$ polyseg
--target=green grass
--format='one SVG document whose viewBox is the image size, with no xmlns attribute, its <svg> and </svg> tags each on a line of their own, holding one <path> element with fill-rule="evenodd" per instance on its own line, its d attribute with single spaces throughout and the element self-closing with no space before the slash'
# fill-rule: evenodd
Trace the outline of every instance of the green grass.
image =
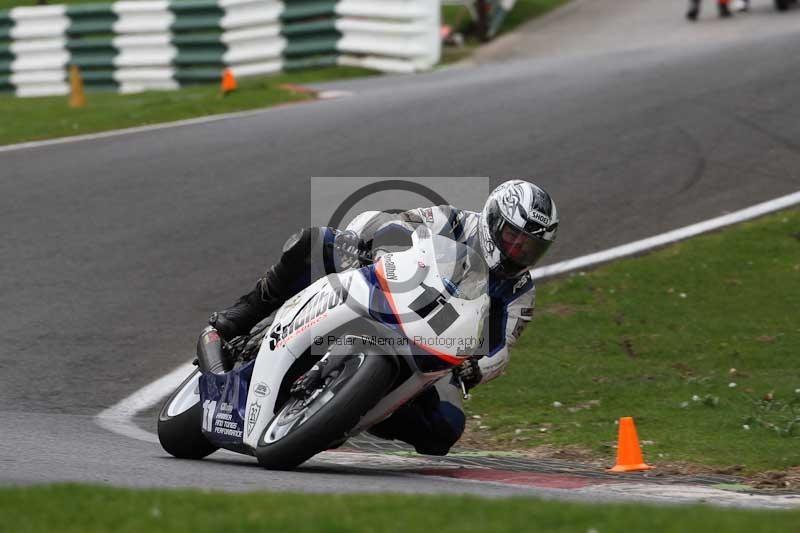
<svg viewBox="0 0 800 533">
<path fill-rule="evenodd" d="M 476 29 L 476 24 L 471 18 L 466 8 L 462 6 L 442 6 L 442 24 L 450 25 L 456 31 L 466 35 L 464 46 L 460 47 L 445 46 L 442 51 L 442 64 L 451 64 L 465 59 L 475 51 L 481 44 L 475 35 Z M 513 30 L 522 24 L 542 15 L 567 2 L 569 0 L 517 0 L 511 12 L 507 14 L 498 33 L 498 36 Z"/>
<path fill-rule="evenodd" d="M 616 434 L 615 421 L 620 416 L 635 416 L 646 459 L 655 465 L 681 461 L 713 466 L 743 465 L 745 471 L 780 469 L 800 465 L 800 227 L 800 210 L 793 210 L 668 247 L 660 251 L 540 285 L 535 319 L 516 347 L 506 376 L 476 390 L 470 411 L 483 417 L 472 423 L 490 427 L 475 432 L 488 448 L 499 443 L 516 448 L 577 445 L 611 461 Z"/>
<path fill-rule="evenodd" d="M 507 14 L 500 29 L 500 33 L 511 31 L 523 23 L 542 15 L 559 6 L 567 2 L 569 0 L 517 0 L 511 12 Z M 452 27 L 457 31 L 468 32 L 472 29 L 473 23 L 466 7 L 455 5 L 442 6 L 442 24 L 446 24 Z"/>
<path fill-rule="evenodd" d="M 569 0 L 517 0 L 512 11 L 508 13 L 500 29 L 500 33 L 508 32 L 513 30 L 522 24 L 532 19 L 540 16 L 566 3 Z"/>
<path fill-rule="evenodd" d="M 540 531 L 583 532 L 593 530 L 604 532 L 640 531 L 681 532 L 711 529 L 728 532 L 789 531 L 797 527 L 800 511 L 750 511 L 704 507 L 658 507 L 639 505 L 599 505 L 564 503 L 527 499 L 493 500 L 456 496 L 347 495 L 264 493 L 233 494 L 192 491 L 140 491 L 71 485 L 56 486 L 0 489 L 0 531 L 9 533 L 60 532 L 88 533 L 112 531 L 116 533 L 139 532 L 183 532 L 204 533 L 262 531 L 297 532 L 399 532 L 430 531 L 458 533 Z"/>
<path fill-rule="evenodd" d="M 468 10 L 464 6 L 456 5 L 447 5 L 441 7 L 441 23 L 444 25 L 448 25 L 454 29 L 454 31 L 460 31 L 465 32 L 469 31 L 472 27 L 473 22 Z"/>
<path fill-rule="evenodd" d="M 240 81 L 238 90 L 222 98 L 216 85 L 204 85 L 185 88 L 175 91 L 154 91 L 131 95 L 121 95 L 109 92 L 87 92 L 87 107 L 79 109 L 68 108 L 68 97 L 18 98 L 9 94 L 0 96 L 0 145 L 38 139 L 50 138 L 116 129 L 271 106 L 278 104 L 309 99 L 309 95 L 281 89 L 280 85 L 287 83 L 307 83 L 369 75 L 373 72 L 364 69 L 345 67 L 334 67 L 302 71 L 261 78 Z"/>
</svg>

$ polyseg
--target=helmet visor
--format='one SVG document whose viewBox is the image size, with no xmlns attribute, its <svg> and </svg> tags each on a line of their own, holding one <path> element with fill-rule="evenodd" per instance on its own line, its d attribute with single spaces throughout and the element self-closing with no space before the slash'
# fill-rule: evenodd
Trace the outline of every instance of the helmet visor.
<svg viewBox="0 0 800 533">
<path fill-rule="evenodd" d="M 505 258 L 516 266 L 520 267 L 520 271 L 531 267 L 537 263 L 540 258 L 544 255 L 552 242 L 537 237 L 517 228 L 506 221 L 503 221 L 498 236 L 498 244 Z"/>
</svg>

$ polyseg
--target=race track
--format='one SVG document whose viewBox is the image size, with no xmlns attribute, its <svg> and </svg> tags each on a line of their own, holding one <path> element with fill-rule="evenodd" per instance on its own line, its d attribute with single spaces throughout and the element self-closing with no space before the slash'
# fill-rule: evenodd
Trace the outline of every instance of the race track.
<svg viewBox="0 0 800 533">
<path fill-rule="evenodd" d="M 4 322 L 0 337 L 0 483 L 70 480 L 138 486 L 192 486 L 244 490 L 261 489 L 335 491 L 472 492 L 489 495 L 530 494 L 558 495 L 549 489 L 470 482 L 377 469 L 355 471 L 315 463 L 294 473 L 263 472 L 249 459 L 226 454 L 198 463 L 168 459 L 158 446 L 110 433 L 94 424 L 94 415 L 191 358 L 196 337 L 210 311 L 232 303 L 279 254 L 281 245 L 292 230 L 308 224 L 309 176 L 531 176 L 555 196 L 562 218 L 559 241 L 547 261 L 554 262 L 653 235 L 800 190 L 800 55 L 800 10 L 778 17 L 766 3 L 724 26 L 713 18 L 689 27 L 682 19 L 682 5 L 655 0 L 601 0 L 578 3 L 536 24 L 535 30 L 549 36 L 545 45 L 532 32 L 495 53 L 514 60 L 447 69 L 424 75 L 380 78 L 328 85 L 351 92 L 350 97 L 271 109 L 262 113 L 207 123 L 52 145 L 0 151 L 0 285 Z M 584 46 L 575 32 L 587 27 Z"/>
</svg>

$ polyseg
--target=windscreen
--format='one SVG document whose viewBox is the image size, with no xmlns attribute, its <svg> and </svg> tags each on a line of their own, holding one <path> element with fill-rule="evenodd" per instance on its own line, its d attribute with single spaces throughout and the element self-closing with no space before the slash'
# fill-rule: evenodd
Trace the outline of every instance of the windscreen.
<svg viewBox="0 0 800 533">
<path fill-rule="evenodd" d="M 486 294 L 488 281 L 488 269 L 482 256 L 478 251 L 471 247 L 441 235 L 432 235 L 435 252 L 435 258 L 443 283 L 452 296 L 463 299 L 472 300 Z"/>
</svg>

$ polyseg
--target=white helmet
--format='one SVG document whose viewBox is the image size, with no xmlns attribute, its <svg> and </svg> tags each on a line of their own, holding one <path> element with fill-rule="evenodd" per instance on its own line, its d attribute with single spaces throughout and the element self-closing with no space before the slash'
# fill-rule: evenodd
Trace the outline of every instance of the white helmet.
<svg viewBox="0 0 800 533">
<path fill-rule="evenodd" d="M 546 252 L 555 239 L 559 222 L 556 206 L 549 194 L 538 186 L 522 180 L 511 180 L 502 184 L 491 193 L 483 209 L 480 222 L 479 239 L 485 260 L 493 273 L 500 278 L 514 278 L 531 269 Z"/>
</svg>

